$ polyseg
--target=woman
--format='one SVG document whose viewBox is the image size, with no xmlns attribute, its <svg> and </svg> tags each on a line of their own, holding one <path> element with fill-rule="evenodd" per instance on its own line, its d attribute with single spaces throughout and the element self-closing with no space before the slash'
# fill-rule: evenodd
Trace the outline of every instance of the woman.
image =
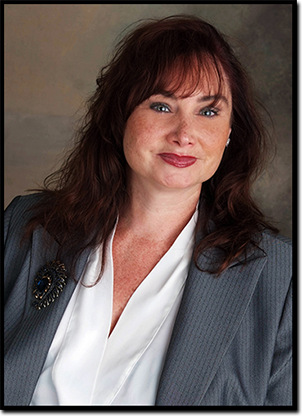
<svg viewBox="0 0 302 416">
<path fill-rule="evenodd" d="M 46 180 L 44 188 L 34 195 L 15 198 L 6 211 L 5 225 L 6 315 L 6 405 L 147 405 L 254 406 L 291 405 L 290 242 L 269 225 L 251 198 L 251 185 L 262 167 L 266 148 L 265 130 L 256 109 L 246 74 L 221 34 L 211 25 L 196 17 L 174 16 L 159 20 L 151 20 L 141 24 L 121 41 L 111 62 L 99 73 L 97 90 L 89 102 L 87 115 L 74 149 L 61 169 Z"/>
</svg>

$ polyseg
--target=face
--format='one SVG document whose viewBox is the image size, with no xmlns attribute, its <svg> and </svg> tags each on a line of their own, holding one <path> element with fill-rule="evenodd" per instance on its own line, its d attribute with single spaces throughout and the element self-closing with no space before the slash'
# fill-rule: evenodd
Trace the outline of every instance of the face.
<svg viewBox="0 0 302 416">
<path fill-rule="evenodd" d="M 225 81 L 221 96 L 214 104 L 215 93 L 218 89 L 217 83 L 207 83 L 207 88 L 201 88 L 185 99 L 178 95 L 170 96 L 164 92 L 161 94 L 152 96 L 135 108 L 127 121 L 123 142 L 125 155 L 130 171 L 130 181 L 139 183 L 146 187 L 151 187 L 159 189 L 188 189 L 200 191 L 203 182 L 212 177 L 220 164 L 231 129 L 232 98 L 229 87 Z"/>
</svg>

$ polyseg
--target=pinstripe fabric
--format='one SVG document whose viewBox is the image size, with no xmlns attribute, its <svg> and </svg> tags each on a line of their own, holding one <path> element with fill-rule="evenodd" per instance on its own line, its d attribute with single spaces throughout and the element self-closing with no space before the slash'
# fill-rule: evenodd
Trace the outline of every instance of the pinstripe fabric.
<svg viewBox="0 0 302 416">
<path fill-rule="evenodd" d="M 291 311 L 290 307 L 291 245 L 288 239 L 273 237 L 265 233 L 261 245 L 266 254 L 260 250 L 250 253 L 247 265 L 243 268 L 240 262 L 235 262 L 218 278 L 197 269 L 192 262 L 158 390 L 156 405 L 171 406 L 254 406 L 291 405 Z M 35 196 L 27 196 L 14 200 L 6 211 L 5 226 L 7 230 L 5 267 L 6 273 L 6 300 L 5 327 L 7 343 L 5 382 L 5 405 L 28 405 L 55 332 L 75 286 L 71 279 L 61 295 L 53 304 L 41 311 L 32 307 L 31 293 L 33 280 L 40 267 L 50 260 L 54 260 L 57 245 L 48 235 L 45 241 L 41 229 L 36 230 L 31 241 L 20 248 L 17 244 L 26 220 L 24 208 L 31 205 Z M 217 253 L 213 251 L 199 257 L 199 266 L 205 270 Z M 81 257 L 76 270 L 77 279 L 81 276 L 88 254 Z"/>
</svg>

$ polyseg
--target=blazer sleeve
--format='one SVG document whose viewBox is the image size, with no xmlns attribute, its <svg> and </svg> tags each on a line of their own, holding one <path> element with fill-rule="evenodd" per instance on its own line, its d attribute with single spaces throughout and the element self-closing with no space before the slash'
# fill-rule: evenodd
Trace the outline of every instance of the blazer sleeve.
<svg viewBox="0 0 302 416">
<path fill-rule="evenodd" d="M 267 406 L 292 406 L 293 399 L 292 394 L 292 284 L 291 284 L 288 291 L 286 300 L 279 326 L 275 347 L 270 377 L 265 404 Z"/>
</svg>

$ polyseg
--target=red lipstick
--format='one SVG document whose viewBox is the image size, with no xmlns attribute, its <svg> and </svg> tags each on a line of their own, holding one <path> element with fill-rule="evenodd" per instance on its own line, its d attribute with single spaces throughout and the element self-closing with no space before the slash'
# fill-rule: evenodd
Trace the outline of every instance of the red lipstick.
<svg viewBox="0 0 302 416">
<path fill-rule="evenodd" d="M 197 158 L 190 156 L 180 156 L 176 154 L 172 153 L 162 153 L 158 155 L 167 163 L 176 167 L 180 168 L 184 168 L 188 167 L 192 165 L 196 162 Z"/>
</svg>

